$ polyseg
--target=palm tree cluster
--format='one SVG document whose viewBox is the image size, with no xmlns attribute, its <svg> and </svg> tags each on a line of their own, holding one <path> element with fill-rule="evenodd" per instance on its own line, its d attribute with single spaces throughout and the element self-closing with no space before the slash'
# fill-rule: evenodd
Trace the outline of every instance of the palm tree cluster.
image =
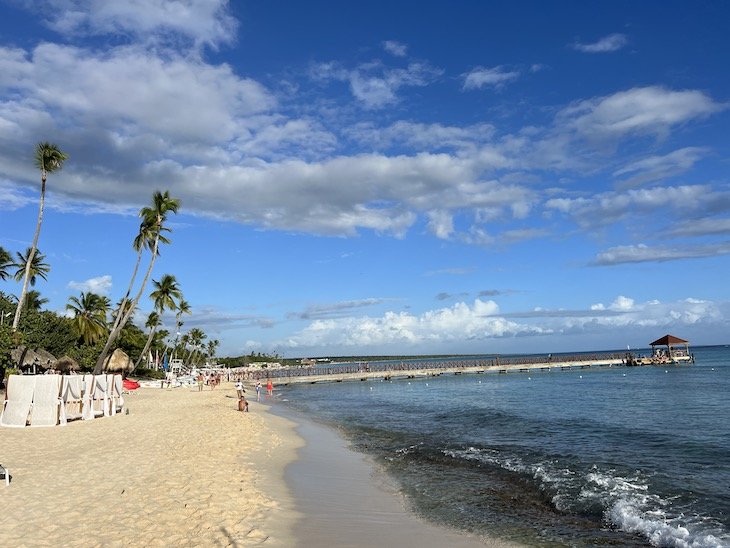
<svg viewBox="0 0 730 548">
<path fill-rule="evenodd" d="M 154 307 L 147 317 L 145 325 L 148 330 L 144 344 L 137 346 L 141 331 L 131 322 L 139 306 L 162 246 L 170 243 L 167 221 L 171 214 L 177 213 L 181 203 L 167 192 L 155 191 L 150 204 L 139 211 L 139 229 L 132 243 L 136 258 L 126 292 L 113 309 L 109 297 L 89 292 L 70 297 L 66 309 L 69 319 L 50 312 L 44 322 L 53 316 L 53 321 L 60 325 L 68 319 L 69 328 L 73 330 L 77 354 L 94 354 L 94 373 L 102 371 L 107 358 L 116 347 L 137 349 L 133 353 L 139 365 L 153 348 L 157 352 L 187 352 L 186 363 L 203 355 L 203 341 L 208 337 L 199 329 L 193 329 L 185 340 L 187 344 L 178 338 L 183 315 L 191 313 L 190 304 L 184 300 L 178 281 L 171 274 L 165 274 L 158 280 L 152 280 L 153 289 L 150 295 Z M 51 269 L 45 256 L 37 247 L 42 223 L 48 175 L 61 169 L 68 156 L 54 144 L 43 141 L 35 147 L 34 162 L 41 174 L 41 183 L 38 216 L 32 245 L 23 253 L 17 252 L 14 256 L 0 246 L 0 280 L 13 279 L 23 284 L 18 298 L 0 293 L 0 328 L 12 330 L 14 345 L 26 339 L 42 339 L 43 335 L 38 333 L 39 320 L 35 316 L 20 320 L 27 313 L 41 314 L 41 308 L 47 301 L 34 289 L 39 279 L 46 280 Z M 169 340 L 169 332 L 160 328 L 167 311 L 175 313 L 175 342 Z M 207 355 L 214 354 L 218 341 L 209 341 Z M 11 312 L 5 309 L 15 306 L 12 326 L 6 320 Z M 62 348 L 67 342 L 48 342 Z M 141 279 L 137 280 L 141 269 L 144 273 Z"/>
</svg>

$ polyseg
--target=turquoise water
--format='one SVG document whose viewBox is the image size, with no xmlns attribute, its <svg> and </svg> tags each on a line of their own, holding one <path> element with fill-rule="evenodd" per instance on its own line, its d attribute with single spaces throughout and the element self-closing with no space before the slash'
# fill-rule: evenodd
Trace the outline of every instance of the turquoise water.
<svg viewBox="0 0 730 548">
<path fill-rule="evenodd" d="M 713 547 L 730 546 L 730 349 L 726 347 L 695 348 L 696 365 L 591 368 L 579 370 L 448 376 L 420 379 L 300 385 L 282 389 L 282 401 L 340 429 L 357 450 L 371 454 L 398 481 L 413 510 L 432 521 L 474 533 L 495 536 L 535 546 L 641 546 Z"/>
</svg>

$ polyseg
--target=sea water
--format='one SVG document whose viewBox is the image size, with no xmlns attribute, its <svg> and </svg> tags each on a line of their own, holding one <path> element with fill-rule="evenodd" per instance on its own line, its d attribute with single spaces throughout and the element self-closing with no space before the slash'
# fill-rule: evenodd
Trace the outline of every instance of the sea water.
<svg viewBox="0 0 730 548">
<path fill-rule="evenodd" d="M 397 481 L 412 510 L 430 521 L 479 535 L 494 536 L 534 546 L 645 546 L 710 547 L 730 546 L 730 347 L 704 347 L 693 349 L 696 364 L 635 367 L 612 366 L 579 369 L 441 376 L 417 379 L 356 381 L 332 384 L 298 385 L 282 389 L 279 399 L 339 429 L 355 449 L 371 455 L 385 472 Z"/>
</svg>

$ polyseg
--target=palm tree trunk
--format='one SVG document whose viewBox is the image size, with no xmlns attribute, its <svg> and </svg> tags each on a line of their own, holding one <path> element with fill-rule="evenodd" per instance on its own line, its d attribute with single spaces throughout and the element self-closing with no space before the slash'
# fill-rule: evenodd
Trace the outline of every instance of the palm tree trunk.
<svg viewBox="0 0 730 548">
<path fill-rule="evenodd" d="M 149 335 L 143 350 L 135 364 L 133 370 L 137 368 L 140 364 L 142 360 L 147 354 L 151 345 L 155 333 L 157 328 L 151 328 Z"/>
<path fill-rule="evenodd" d="M 139 266 L 141 263 L 143 249 L 141 246 L 138 255 L 138 256 L 128 288 L 124 297 L 121 302 L 118 310 L 113 324 L 111 330 L 112 331 L 118 326 L 122 319 L 126 304 L 133 288 L 133 285 L 137 275 Z"/>
<path fill-rule="evenodd" d="M 93 374 L 101 374 L 104 362 L 110 350 L 112 345 L 119 335 L 121 331 L 131 317 L 143 293 L 147 282 L 151 274 L 157 255 L 160 234 L 159 225 L 152 252 L 152 256 L 144 278 L 137 294 L 131 304 L 128 311 L 124 313 L 122 318 L 118 325 L 111 332 L 102 352 L 97 360 Z M 158 223 L 161 223 L 161 219 L 158 218 Z"/>
<path fill-rule="evenodd" d="M 43 215 L 46 183 L 46 171 L 42 169 L 42 182 L 38 216 L 36 229 L 30 253 L 27 259 L 21 294 L 19 298 L 12 326 L 12 331 L 17 331 L 20 319 L 21 313 L 26 297 L 32 263 L 34 257 L 37 249 L 37 245 L 39 238 Z"/>
</svg>

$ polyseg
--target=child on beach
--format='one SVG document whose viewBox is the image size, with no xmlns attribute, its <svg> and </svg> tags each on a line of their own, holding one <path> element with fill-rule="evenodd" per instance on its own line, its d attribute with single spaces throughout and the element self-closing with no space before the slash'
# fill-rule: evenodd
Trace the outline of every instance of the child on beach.
<svg viewBox="0 0 730 548">
<path fill-rule="evenodd" d="M 274 395 L 273 394 L 273 383 L 271 379 L 269 379 L 267 383 L 267 394 L 270 396 Z"/>
</svg>

